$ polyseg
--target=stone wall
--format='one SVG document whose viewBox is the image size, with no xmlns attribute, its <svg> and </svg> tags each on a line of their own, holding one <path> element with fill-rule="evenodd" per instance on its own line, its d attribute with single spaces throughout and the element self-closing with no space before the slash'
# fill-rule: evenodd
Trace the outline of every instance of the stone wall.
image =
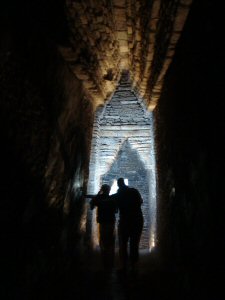
<svg viewBox="0 0 225 300">
<path fill-rule="evenodd" d="M 143 199 L 142 211 L 144 218 L 144 225 L 140 245 L 140 249 L 144 249 L 149 250 L 150 221 L 150 212 L 149 201 L 150 203 L 149 194 L 149 185 L 150 181 L 149 170 L 147 170 L 140 158 L 139 154 L 134 150 L 130 146 L 129 142 L 125 141 L 120 150 L 117 156 L 110 169 L 101 179 L 101 183 L 106 183 L 112 185 L 114 181 L 121 177 L 128 179 L 128 184 L 130 187 L 134 187 L 138 189 Z"/>
<path fill-rule="evenodd" d="M 65 59 L 69 64 L 72 72 L 83 81 L 83 85 L 89 98 L 92 98 L 95 107 L 104 104 L 112 95 L 123 70 L 130 70 L 133 86 L 141 97 L 145 98 L 149 109 L 153 110 L 157 102 L 162 86 L 164 77 L 171 62 L 175 51 L 175 47 L 178 40 L 187 16 L 192 0 L 173 0 L 167 1 L 155 0 L 149 1 L 115 0 L 111 1 L 99 0 L 94 1 L 90 0 L 85 2 L 66 0 L 66 7 L 67 17 L 70 30 L 70 45 L 66 46 L 60 48 Z"/>
<path fill-rule="evenodd" d="M 225 230 L 224 223 L 221 211 L 224 211 L 224 146 L 222 142 L 224 138 L 224 91 L 223 87 L 224 75 L 224 47 L 220 42 L 221 33 L 224 28 L 224 19 L 219 17 L 219 8 L 210 1 L 198 1 L 194 3 L 172 64 L 166 77 L 162 96 L 155 112 L 156 120 L 157 163 L 159 175 L 158 190 L 159 197 L 158 208 L 158 219 L 159 249 L 163 258 L 171 269 L 180 271 L 184 291 L 191 286 L 198 295 L 215 295 L 222 287 L 220 277 L 224 272 L 224 250 L 225 244 L 222 240 Z M 203 16 L 199 23 L 199 14 Z"/>
<path fill-rule="evenodd" d="M 151 165 L 150 154 L 151 144 L 150 130 L 151 120 L 151 116 L 149 112 L 147 112 L 144 101 L 138 98 L 131 87 L 131 83 L 129 78 L 129 74 L 125 72 L 112 98 L 107 102 L 105 106 L 99 109 L 96 113 L 96 128 L 93 134 L 93 140 L 96 140 L 97 146 L 91 150 L 93 150 L 92 155 L 97 155 L 97 159 L 100 163 L 98 166 L 100 175 L 101 175 L 107 172 L 123 143 L 127 139 L 128 139 L 132 147 L 138 151 L 142 160 L 150 169 Z"/>
<path fill-rule="evenodd" d="M 39 294 L 38 285 L 45 277 L 50 287 L 52 275 L 67 268 L 69 263 L 79 260 L 80 243 L 82 236 L 80 220 L 83 206 L 83 199 L 81 195 L 81 188 L 85 189 L 87 180 L 90 142 L 92 126 L 93 108 L 90 102 L 84 95 L 81 83 L 68 68 L 58 51 L 57 43 L 65 42 L 66 35 L 61 36 L 64 26 L 59 3 L 55 4 L 55 10 L 51 10 L 47 2 L 42 6 L 35 2 L 22 2 L 13 6 L 6 4 L 7 19 L 1 25 L 1 31 L 5 33 L 1 35 L 0 52 L 0 116 L 1 124 L 0 128 L 2 141 L 1 154 L 1 179 L 0 183 L 1 197 L 1 257 L 5 260 L 1 263 L 3 283 L 2 287 L 6 290 L 7 298 L 21 297 L 25 299 L 31 290 L 30 298 L 35 298 Z M 55 32 L 59 25 L 59 32 Z"/>
<path fill-rule="evenodd" d="M 119 175 L 124 178 L 124 173 L 129 173 L 129 184 L 137 187 L 141 191 L 144 201 L 143 211 L 145 216 L 145 227 L 141 247 L 149 250 L 149 231 L 151 227 L 151 223 L 155 217 L 155 197 L 153 197 L 154 191 L 152 190 L 153 182 L 153 176 L 149 176 L 150 172 L 155 173 L 154 164 L 154 159 L 152 154 L 153 142 L 151 129 L 152 123 L 151 113 L 146 110 L 146 106 L 143 100 L 137 97 L 132 88 L 130 79 L 129 72 L 124 72 L 112 98 L 107 102 L 105 106 L 99 108 L 96 113 L 93 132 L 92 145 L 89 173 L 89 194 L 97 193 L 103 178 L 112 172 L 113 179 L 117 179 Z M 89 215 L 89 222 L 92 222 L 92 217 Z M 150 213 L 153 217 L 150 223 Z M 121 153 L 123 158 L 121 162 Z M 131 178 L 135 175 L 135 179 Z M 110 184 L 112 184 L 111 180 L 110 176 Z"/>
</svg>

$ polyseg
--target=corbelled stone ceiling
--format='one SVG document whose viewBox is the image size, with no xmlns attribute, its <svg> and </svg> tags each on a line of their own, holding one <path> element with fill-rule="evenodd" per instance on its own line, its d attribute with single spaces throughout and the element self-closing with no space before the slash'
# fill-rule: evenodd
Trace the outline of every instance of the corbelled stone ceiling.
<svg viewBox="0 0 225 300">
<path fill-rule="evenodd" d="M 152 122 L 151 117 L 145 108 L 144 104 L 136 96 L 132 90 L 130 84 L 128 74 L 122 74 L 119 84 L 112 98 L 105 106 L 102 112 L 100 112 L 98 122 L 99 132 L 97 137 L 95 131 L 93 137 L 98 139 L 98 154 L 100 162 L 99 170 L 100 174 L 105 174 L 112 164 L 123 144 L 126 140 L 131 145 L 132 149 L 136 149 L 147 169 L 151 167 L 150 157 L 151 143 L 152 138 L 150 132 L 150 126 Z"/>
<path fill-rule="evenodd" d="M 177 42 L 179 38 L 189 11 L 192 0 L 88 0 L 84 1 L 72 0 L 67 0 L 66 4 L 67 18 L 70 30 L 70 45 L 66 47 L 60 47 L 60 50 L 68 64 L 71 70 L 83 83 L 84 90 L 88 98 L 91 99 L 95 108 L 104 103 L 110 98 L 116 87 L 122 71 L 128 70 L 130 74 L 132 82 L 132 87 L 141 98 L 145 99 L 148 109 L 152 111 L 155 107 L 161 91 L 165 74 L 172 60 Z"/>
</svg>

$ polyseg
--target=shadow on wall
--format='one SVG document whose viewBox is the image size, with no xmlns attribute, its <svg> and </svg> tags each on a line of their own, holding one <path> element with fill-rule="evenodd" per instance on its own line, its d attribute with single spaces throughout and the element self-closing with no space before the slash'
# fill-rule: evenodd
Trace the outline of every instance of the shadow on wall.
<svg viewBox="0 0 225 300">
<path fill-rule="evenodd" d="M 137 188 L 140 192 L 142 196 L 144 202 L 142 207 L 144 218 L 144 226 L 140 246 L 141 249 L 149 249 L 149 237 L 150 227 L 149 200 L 150 202 L 149 195 L 150 173 L 145 167 L 140 159 L 139 155 L 136 150 L 132 149 L 128 140 L 126 140 L 119 151 L 117 156 L 108 172 L 104 175 L 101 178 L 102 183 L 106 183 L 112 185 L 114 181 L 121 177 L 128 179 L 128 185 Z"/>
</svg>

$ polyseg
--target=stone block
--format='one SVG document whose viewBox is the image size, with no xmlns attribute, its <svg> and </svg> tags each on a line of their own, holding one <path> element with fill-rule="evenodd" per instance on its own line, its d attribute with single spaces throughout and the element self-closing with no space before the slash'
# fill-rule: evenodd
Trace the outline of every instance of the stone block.
<svg viewBox="0 0 225 300">
<path fill-rule="evenodd" d="M 142 40 L 141 33 L 139 30 L 136 30 L 135 33 L 135 40 L 139 42 Z"/>
<path fill-rule="evenodd" d="M 83 25 L 87 25 L 88 23 L 88 19 L 86 15 L 81 15 L 80 18 L 81 22 Z"/>
<path fill-rule="evenodd" d="M 96 23 L 103 23 L 104 18 L 102 17 L 104 16 L 97 16 L 96 19 Z"/>
<path fill-rule="evenodd" d="M 128 39 L 127 32 L 125 31 L 118 31 L 117 34 L 117 38 L 120 40 L 127 40 Z"/>
<path fill-rule="evenodd" d="M 113 0 L 113 4 L 115 7 L 124 8 L 125 8 L 126 4 L 126 1 L 124 0 Z"/>
<path fill-rule="evenodd" d="M 128 34 L 131 35 L 132 35 L 133 31 L 132 27 L 130 26 L 128 26 L 127 29 Z"/>
</svg>

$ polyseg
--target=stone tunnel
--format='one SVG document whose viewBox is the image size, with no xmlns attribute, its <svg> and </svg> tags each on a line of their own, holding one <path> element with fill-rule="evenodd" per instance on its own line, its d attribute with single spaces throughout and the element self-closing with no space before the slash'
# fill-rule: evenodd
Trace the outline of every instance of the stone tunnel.
<svg viewBox="0 0 225 300">
<path fill-rule="evenodd" d="M 225 252 L 224 191 L 225 149 L 224 144 L 225 134 L 225 92 L 224 88 L 225 66 L 223 37 L 225 33 L 225 21 L 220 1 L 205 0 L 94 0 L 80 1 L 76 0 L 18 1 L 0 3 L 0 61 L 1 179 L 0 183 L 1 193 L 1 299 L 130 299 L 220 299 L 224 299 Z M 130 186 L 137 187 L 143 198 L 144 225 L 140 245 L 140 263 L 137 277 L 118 278 L 116 272 L 107 277 L 102 270 L 99 255 L 95 212 L 90 212 L 88 194 L 96 194 L 102 183 L 109 183 L 113 188 L 118 177 L 125 177 Z"/>
</svg>

